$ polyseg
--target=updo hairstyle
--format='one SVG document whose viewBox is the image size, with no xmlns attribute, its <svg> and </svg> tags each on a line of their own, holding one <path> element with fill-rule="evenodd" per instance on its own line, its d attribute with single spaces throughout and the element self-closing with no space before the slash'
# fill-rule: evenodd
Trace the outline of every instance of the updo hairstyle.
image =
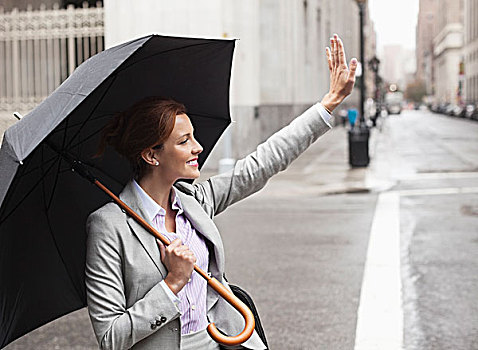
<svg viewBox="0 0 478 350">
<path fill-rule="evenodd" d="M 141 156 L 142 151 L 150 147 L 161 148 L 173 130 L 176 116 L 182 114 L 186 114 L 186 107 L 182 104 L 169 98 L 155 97 L 149 97 L 139 101 L 126 110 L 113 117 L 106 125 L 103 130 L 97 156 L 101 156 L 104 152 L 107 145 L 109 145 L 130 162 L 133 170 L 135 179 L 139 180 L 145 175 L 150 165 L 143 160 Z"/>
</svg>

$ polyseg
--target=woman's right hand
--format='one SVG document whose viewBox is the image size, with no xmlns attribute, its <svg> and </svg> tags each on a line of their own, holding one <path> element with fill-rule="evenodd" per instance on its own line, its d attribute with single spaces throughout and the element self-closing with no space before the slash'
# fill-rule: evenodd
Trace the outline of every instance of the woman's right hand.
<svg viewBox="0 0 478 350">
<path fill-rule="evenodd" d="M 175 239 L 166 248 L 163 243 L 157 240 L 160 249 L 161 259 L 168 271 L 168 274 L 164 280 L 173 293 L 177 294 L 188 282 L 190 278 L 196 262 L 196 258 L 194 254 L 187 246 L 183 245 L 180 239 Z"/>
<path fill-rule="evenodd" d="M 352 91 L 355 81 L 355 75 L 358 63 L 354 57 L 350 63 L 350 70 L 346 63 L 345 50 L 342 41 L 336 33 L 330 40 L 331 48 L 326 47 L 326 52 L 330 75 L 330 87 L 329 91 L 322 100 L 321 104 L 331 113 Z"/>
</svg>

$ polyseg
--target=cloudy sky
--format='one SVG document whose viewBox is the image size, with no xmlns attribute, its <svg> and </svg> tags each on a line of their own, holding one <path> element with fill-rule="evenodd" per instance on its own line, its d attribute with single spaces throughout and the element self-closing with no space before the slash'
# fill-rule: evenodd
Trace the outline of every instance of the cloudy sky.
<svg viewBox="0 0 478 350">
<path fill-rule="evenodd" d="M 392 44 L 399 44 L 406 48 L 415 49 L 415 29 L 417 20 L 419 0 L 369 0 L 369 4 L 370 16 L 374 23 L 377 36 L 377 43 L 378 51 L 381 52 L 381 48 L 385 45 Z"/>
</svg>

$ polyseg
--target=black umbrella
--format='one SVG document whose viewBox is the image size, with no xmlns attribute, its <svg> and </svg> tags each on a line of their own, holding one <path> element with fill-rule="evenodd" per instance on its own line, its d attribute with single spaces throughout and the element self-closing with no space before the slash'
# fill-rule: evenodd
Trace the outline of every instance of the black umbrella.
<svg viewBox="0 0 478 350">
<path fill-rule="evenodd" d="M 100 131 L 110 118 L 144 97 L 151 96 L 170 97 L 185 104 L 196 131 L 195 135 L 204 148 L 198 159 L 201 166 L 230 121 L 229 104 L 229 86 L 234 40 L 216 40 L 170 37 L 152 35 L 111 48 L 87 60 L 54 92 L 35 109 L 6 131 L 0 154 L 0 348 L 14 340 L 41 325 L 87 305 L 84 281 L 85 253 L 85 224 L 88 214 L 111 199 L 75 173 L 88 173 L 98 179 L 115 193 L 119 192 L 131 177 L 127 162 L 112 150 L 108 150 L 102 159 L 93 159 L 99 142 Z"/>
</svg>

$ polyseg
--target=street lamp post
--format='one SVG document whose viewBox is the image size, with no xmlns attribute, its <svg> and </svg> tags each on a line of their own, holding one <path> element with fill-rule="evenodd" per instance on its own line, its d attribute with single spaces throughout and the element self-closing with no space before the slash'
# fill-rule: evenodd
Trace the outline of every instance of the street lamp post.
<svg viewBox="0 0 478 350">
<path fill-rule="evenodd" d="M 360 28 L 360 61 L 362 64 L 361 85 L 360 88 L 360 123 L 362 127 L 365 122 L 364 112 L 365 110 L 365 105 L 366 87 L 365 83 L 366 73 L 366 69 L 364 55 L 364 35 L 363 31 L 364 27 L 364 7 L 367 0 L 356 0 L 359 8 Z"/>
<path fill-rule="evenodd" d="M 360 25 L 360 59 L 362 67 L 361 72 L 360 97 L 360 116 L 358 126 L 353 125 L 348 133 L 349 145 L 349 163 L 351 167 L 367 167 L 369 163 L 369 138 L 370 132 L 365 122 L 365 107 L 366 85 L 365 87 L 366 68 L 364 56 L 364 36 L 363 32 L 364 24 L 364 7 L 366 3 L 366 0 L 356 0 L 359 7 Z"/>
<path fill-rule="evenodd" d="M 368 61 L 370 69 L 374 72 L 375 78 L 374 84 L 375 86 L 374 97 L 376 109 L 374 118 L 372 119 L 374 127 L 375 125 L 376 127 L 376 122 L 378 118 L 380 115 L 381 108 L 380 93 L 380 79 L 378 73 L 380 61 L 375 55 Z"/>
</svg>

